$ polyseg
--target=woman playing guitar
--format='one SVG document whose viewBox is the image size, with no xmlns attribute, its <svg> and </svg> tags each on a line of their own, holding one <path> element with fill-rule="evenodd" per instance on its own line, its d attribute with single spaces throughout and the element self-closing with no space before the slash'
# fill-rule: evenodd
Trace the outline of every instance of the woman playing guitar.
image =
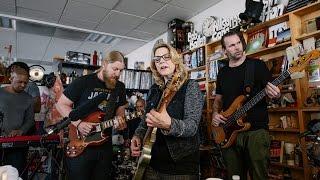
<svg viewBox="0 0 320 180">
<path fill-rule="evenodd" d="M 155 45 L 152 52 L 151 70 L 156 82 L 150 89 L 146 107 L 146 116 L 142 121 L 136 130 L 131 143 L 132 156 L 139 156 L 141 153 L 141 147 L 144 145 L 136 174 L 134 179 L 188 179 L 199 180 L 199 133 L 198 128 L 201 116 L 203 104 L 203 97 L 199 89 L 198 83 L 193 80 L 188 80 L 188 73 L 184 65 L 181 57 L 174 48 L 169 45 L 159 41 Z M 150 139 L 149 137 L 150 127 L 153 132 Z M 153 135 L 156 137 L 154 141 Z"/>
</svg>

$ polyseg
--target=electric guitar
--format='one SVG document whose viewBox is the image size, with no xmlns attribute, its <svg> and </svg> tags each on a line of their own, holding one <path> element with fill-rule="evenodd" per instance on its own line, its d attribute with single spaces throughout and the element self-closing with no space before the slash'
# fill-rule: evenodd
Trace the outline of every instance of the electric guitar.
<svg viewBox="0 0 320 180">
<path fill-rule="evenodd" d="M 231 146 L 234 142 L 236 138 L 238 133 L 243 131 L 247 131 L 251 126 L 250 122 L 245 122 L 243 119 L 247 111 L 251 109 L 255 105 L 267 95 L 264 89 L 263 89 L 252 98 L 246 102 L 246 96 L 242 95 L 237 97 L 226 111 L 225 111 L 220 114 L 227 118 L 225 123 L 213 128 L 213 135 L 214 141 L 218 144 L 220 144 L 222 148 L 227 148 Z M 316 59 L 320 57 L 320 51 L 314 50 L 292 62 L 289 69 L 285 71 L 273 81 L 271 83 L 276 86 L 277 86 L 281 83 L 293 73 L 301 71 L 308 65 L 310 60 Z M 246 103 L 243 105 L 244 101 Z"/>
<path fill-rule="evenodd" d="M 66 147 L 66 155 L 69 157 L 76 157 L 80 155 L 85 149 L 88 146 L 95 146 L 100 145 L 107 141 L 108 137 L 104 134 L 104 130 L 113 126 L 118 121 L 119 121 L 116 116 L 112 119 L 104 121 L 105 113 L 100 111 L 95 111 L 97 112 L 94 112 L 89 115 L 84 119 L 81 121 L 86 122 L 97 123 L 97 124 L 90 133 L 86 136 L 81 136 L 78 132 L 77 127 L 72 124 L 69 125 L 69 132 L 68 134 L 69 142 Z M 142 116 L 144 114 L 141 112 L 132 112 L 134 113 L 129 113 L 125 116 L 125 120 L 128 121 Z"/>
<path fill-rule="evenodd" d="M 143 140 L 143 144 L 142 153 L 138 161 L 137 169 L 133 178 L 133 180 L 141 180 L 143 177 L 146 168 L 149 164 L 151 159 L 151 152 L 153 145 L 156 140 L 156 136 L 157 128 L 148 127 L 148 128 Z M 166 109 L 168 105 L 176 93 L 182 85 L 183 84 L 185 80 L 182 80 L 180 76 L 177 72 L 175 74 L 171 80 L 170 80 L 169 84 L 162 94 L 160 101 L 156 109 L 157 112 L 161 112 Z"/>
</svg>

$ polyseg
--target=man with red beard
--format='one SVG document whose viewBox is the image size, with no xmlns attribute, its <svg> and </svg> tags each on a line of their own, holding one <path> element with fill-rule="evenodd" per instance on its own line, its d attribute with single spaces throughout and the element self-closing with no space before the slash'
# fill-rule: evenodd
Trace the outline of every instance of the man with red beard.
<svg viewBox="0 0 320 180">
<path fill-rule="evenodd" d="M 124 68 L 124 56 L 119 51 L 111 51 L 103 61 L 102 66 L 98 72 L 81 77 L 75 80 L 67 87 L 58 101 L 56 107 L 62 116 L 67 117 L 71 111 L 73 106 L 75 108 L 86 103 L 101 93 L 107 93 L 108 95 L 107 103 L 103 103 L 100 104 L 95 111 L 101 111 L 112 114 L 119 117 L 120 121 L 113 127 L 118 130 L 123 130 L 126 126 L 124 119 L 123 119 L 125 107 L 127 103 L 125 92 L 125 86 L 122 82 L 118 81 L 121 72 Z M 102 180 L 111 179 L 112 151 L 112 143 L 110 138 L 108 141 L 101 145 L 97 146 L 88 146 L 81 155 L 73 158 L 66 158 L 67 173 L 68 179 L 72 179 L 85 180 L 89 179 Z M 85 136 L 89 134 L 94 128 L 95 123 L 85 122 L 79 120 L 71 123 L 77 128 L 79 135 Z M 111 137 L 112 130 L 111 127 L 104 132 L 107 136 Z M 114 107 L 111 109 L 105 108 L 108 103 L 108 107 Z M 88 109 L 88 113 L 93 111 Z"/>
</svg>

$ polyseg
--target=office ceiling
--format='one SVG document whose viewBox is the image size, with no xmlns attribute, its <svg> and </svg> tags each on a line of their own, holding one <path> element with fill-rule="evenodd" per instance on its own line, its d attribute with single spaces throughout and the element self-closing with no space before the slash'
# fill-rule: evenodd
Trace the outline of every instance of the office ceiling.
<svg viewBox="0 0 320 180">
<path fill-rule="evenodd" d="M 105 52 L 113 50 L 119 50 L 127 54 L 155 38 L 166 31 L 168 22 L 175 18 L 186 20 L 222 0 L 0 0 L 0 14 L 15 16 L 29 19 L 42 21 L 107 33 L 105 36 L 75 29 L 68 29 L 41 24 L 37 24 L 21 20 L 17 20 L 16 25 L 16 31 L 11 29 L 0 28 L 0 56 L 8 56 L 8 51 L 4 48 L 12 44 L 12 56 L 22 60 L 40 64 L 47 64 L 52 61 L 53 56 L 59 56 L 64 57 L 67 51 L 75 51 L 91 53 L 95 50 Z"/>
</svg>

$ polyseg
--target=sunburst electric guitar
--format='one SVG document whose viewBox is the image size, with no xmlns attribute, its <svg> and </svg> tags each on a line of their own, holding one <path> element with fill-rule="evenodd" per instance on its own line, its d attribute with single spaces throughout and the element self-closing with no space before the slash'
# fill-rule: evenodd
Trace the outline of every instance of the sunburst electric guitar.
<svg viewBox="0 0 320 180">
<path fill-rule="evenodd" d="M 266 96 L 265 90 L 262 90 L 258 93 L 248 101 L 246 103 L 246 96 L 242 95 L 237 97 L 226 111 L 225 111 L 220 114 L 227 118 L 226 122 L 217 127 L 213 127 L 213 135 L 214 141 L 218 144 L 220 144 L 222 148 L 226 148 L 231 146 L 234 142 L 239 132 L 246 131 L 252 126 L 249 122 L 245 122 L 243 119 L 245 116 L 247 111 L 251 109 L 255 105 Z M 290 76 L 293 73 L 302 71 L 308 65 L 310 61 L 320 57 L 320 51 L 314 50 L 292 62 L 289 69 L 285 71 L 272 82 L 273 85 L 277 86 Z"/>
<path fill-rule="evenodd" d="M 89 115 L 84 119 L 81 121 L 86 122 L 97 123 L 97 124 L 90 133 L 86 136 L 81 136 L 78 132 L 76 127 L 72 124 L 69 125 L 69 131 L 68 135 L 69 141 L 66 148 L 66 155 L 69 157 L 76 157 L 80 155 L 85 149 L 88 146 L 93 146 L 100 145 L 107 141 L 109 137 L 104 134 L 104 130 L 113 126 L 118 121 L 119 121 L 116 116 L 112 119 L 104 121 L 105 113 L 100 111 L 96 111 L 98 112 L 94 112 Z M 132 112 L 134 113 L 130 113 L 126 114 L 125 119 L 127 121 L 137 118 L 142 116 L 144 114 L 141 112 Z"/>
<path fill-rule="evenodd" d="M 157 128 L 148 127 L 148 128 L 143 140 L 143 144 L 142 153 L 140 157 L 139 157 L 137 169 L 133 178 L 133 180 L 141 180 L 143 177 L 146 167 L 148 166 L 151 159 L 151 152 L 153 145 L 156 140 L 156 136 Z M 167 108 L 167 106 L 172 99 L 183 83 L 183 82 L 180 78 L 180 76 L 176 74 L 173 77 L 170 81 L 169 84 L 164 91 L 162 95 L 158 105 L 156 109 L 157 112 L 161 112 Z"/>
</svg>

